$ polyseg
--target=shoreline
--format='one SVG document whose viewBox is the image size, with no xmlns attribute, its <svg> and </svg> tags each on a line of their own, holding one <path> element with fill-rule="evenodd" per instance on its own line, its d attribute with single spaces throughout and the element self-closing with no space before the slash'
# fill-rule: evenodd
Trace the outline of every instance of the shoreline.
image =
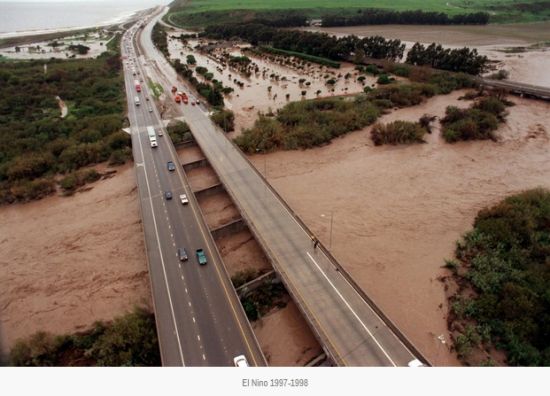
<svg viewBox="0 0 550 396">
<path fill-rule="evenodd" d="M 93 29 L 110 27 L 123 24 L 128 22 L 155 7 L 147 8 L 125 13 L 117 17 L 112 18 L 96 25 L 80 26 L 71 26 L 47 29 L 36 29 L 7 32 L 0 32 L 0 40 L 5 39 L 13 39 L 24 38 L 30 36 L 37 36 L 61 33 L 66 33 Z"/>
</svg>

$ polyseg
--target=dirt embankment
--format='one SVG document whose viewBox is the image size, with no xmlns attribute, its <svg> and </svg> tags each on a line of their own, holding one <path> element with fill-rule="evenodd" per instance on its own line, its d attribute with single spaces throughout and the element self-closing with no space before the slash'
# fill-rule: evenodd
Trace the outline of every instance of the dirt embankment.
<svg viewBox="0 0 550 396">
<path fill-rule="evenodd" d="M 469 229 L 475 216 L 480 209 L 518 191 L 539 186 L 550 187 L 550 143 L 549 138 L 550 104 L 525 99 L 511 98 L 517 105 L 509 108 L 508 122 L 499 129 L 500 141 L 466 142 L 450 145 L 441 140 L 438 122 L 426 144 L 375 148 L 370 140 L 370 128 L 349 134 L 327 146 L 311 150 L 279 152 L 251 158 L 259 170 L 263 170 L 265 158 L 270 182 L 321 240 L 328 247 L 332 211 L 332 252 L 364 289 L 435 365 L 458 365 L 458 360 L 448 349 L 449 336 L 445 322 L 448 309 L 444 288 L 438 278 L 446 271 L 441 268 L 445 259 L 452 257 L 456 240 Z M 446 105 L 469 106 L 469 102 L 456 100 L 464 92 L 456 92 L 449 95 L 434 97 L 424 104 L 396 111 L 381 118 L 381 122 L 396 120 L 416 120 L 425 113 L 443 117 Z"/>
<path fill-rule="evenodd" d="M 108 320 L 132 310 L 135 305 L 151 306 L 149 283 L 139 211 L 134 168 L 129 165 L 120 168 L 114 177 L 94 183 L 91 190 L 68 197 L 55 196 L 27 204 L 0 207 L 0 329 L 1 351 L 5 354 L 17 339 L 27 336 L 38 331 L 46 331 L 55 334 L 71 332 L 84 329 L 98 320 Z"/>
</svg>

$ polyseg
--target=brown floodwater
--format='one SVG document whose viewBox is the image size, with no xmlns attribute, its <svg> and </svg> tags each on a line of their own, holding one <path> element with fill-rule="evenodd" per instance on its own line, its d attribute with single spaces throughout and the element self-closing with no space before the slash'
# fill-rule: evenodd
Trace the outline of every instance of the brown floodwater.
<svg viewBox="0 0 550 396">
<path fill-rule="evenodd" d="M 435 365 L 458 365 L 458 360 L 449 350 L 449 333 L 445 322 L 448 310 L 444 286 L 438 279 L 446 271 L 442 268 L 445 259 L 452 258 L 455 241 L 470 228 L 477 212 L 484 207 L 498 202 L 507 195 L 538 186 L 550 188 L 550 145 L 548 126 L 550 122 L 550 104 L 531 100 L 511 98 L 517 105 L 509 108 L 508 122 L 499 129 L 500 141 L 463 142 L 451 145 L 443 142 L 436 121 L 433 133 L 427 137 L 425 145 L 375 147 L 370 140 L 370 128 L 351 133 L 323 147 L 301 151 L 288 151 L 250 157 L 261 172 L 266 168 L 269 181 L 327 247 L 332 239 L 331 251 L 359 284 Z M 421 105 L 396 111 L 382 117 L 379 121 L 408 120 L 414 121 L 426 113 L 442 117 L 448 104 L 467 108 L 472 102 L 456 100 L 465 92 L 455 92 L 449 95 L 435 97 Z"/>
<path fill-rule="evenodd" d="M 208 56 L 184 46 L 179 40 L 170 40 L 169 49 L 172 58 L 178 58 L 184 63 L 188 54 L 193 54 L 197 62 L 196 66 L 206 67 L 223 85 L 234 88 L 234 92 L 225 98 L 226 107 L 235 111 L 237 131 L 251 126 L 256 118 L 258 112 L 266 112 L 280 108 L 289 102 L 304 99 L 350 94 L 362 92 L 365 86 L 375 84 L 376 78 L 367 75 L 364 84 L 356 80 L 358 74 L 353 65 L 348 63 L 343 63 L 339 69 L 310 64 L 303 70 L 299 70 L 269 61 L 262 57 L 245 54 L 260 68 L 260 73 L 252 75 L 248 78 L 228 66 L 224 68 L 215 58 L 221 50 L 217 50 Z M 339 79 L 333 87 L 325 83 L 325 75 Z M 233 47 L 227 50 L 231 55 L 243 55 L 243 51 L 238 47 Z M 269 77 L 272 73 L 286 78 L 286 81 L 277 81 Z M 244 87 L 240 87 L 234 82 L 235 78 L 244 83 Z M 197 40 L 191 40 L 189 46 L 193 47 L 197 44 Z M 351 75 L 347 80 L 343 77 L 348 73 Z M 302 78 L 307 80 L 302 83 L 298 82 Z M 318 96 L 317 90 L 322 91 Z M 267 87 L 272 87 L 270 92 Z"/>
</svg>

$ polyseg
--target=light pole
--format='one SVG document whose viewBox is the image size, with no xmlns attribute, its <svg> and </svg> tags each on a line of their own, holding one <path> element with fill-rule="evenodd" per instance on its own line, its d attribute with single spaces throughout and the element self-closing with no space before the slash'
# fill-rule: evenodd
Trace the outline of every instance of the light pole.
<svg viewBox="0 0 550 396">
<path fill-rule="evenodd" d="M 333 220 L 333 212 L 331 209 L 330 214 L 330 220 L 329 237 L 329 249 L 331 249 L 332 245 L 332 238 Z M 325 214 L 321 214 L 321 217 L 325 218 L 326 216 Z"/>
</svg>

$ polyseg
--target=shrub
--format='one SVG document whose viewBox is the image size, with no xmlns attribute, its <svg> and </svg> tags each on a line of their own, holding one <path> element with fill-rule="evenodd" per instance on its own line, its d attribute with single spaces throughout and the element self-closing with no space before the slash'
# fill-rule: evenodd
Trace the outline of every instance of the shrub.
<svg viewBox="0 0 550 396">
<path fill-rule="evenodd" d="M 137 307 L 132 313 L 120 317 L 109 323 L 98 322 L 88 331 L 69 335 L 55 336 L 42 332 L 36 333 L 27 339 L 18 341 L 10 352 L 10 363 L 15 366 L 160 366 L 160 356 L 156 331 L 154 315 Z"/>
<path fill-rule="evenodd" d="M 382 74 L 378 77 L 377 82 L 379 84 L 385 85 L 390 83 L 395 80 L 391 78 L 386 74 Z"/>
<path fill-rule="evenodd" d="M 167 127 L 167 131 L 172 141 L 175 145 L 184 141 L 188 140 L 192 138 L 191 131 L 187 123 L 177 120 L 169 123 Z"/>
<path fill-rule="evenodd" d="M 375 124 L 371 132 L 371 138 L 374 144 L 378 146 L 385 144 L 389 144 L 394 145 L 399 144 L 422 143 L 424 142 L 423 137 L 428 131 L 420 125 L 421 124 L 405 121 L 395 121 L 384 125 L 382 124 Z"/>
<path fill-rule="evenodd" d="M 462 110 L 450 105 L 446 110 L 446 116 L 441 120 L 443 127 L 442 137 L 448 142 L 452 143 L 463 140 L 487 140 L 485 139 L 497 140 L 494 132 L 498 127 L 499 121 L 504 121 L 505 111 L 505 106 L 502 101 L 494 97 L 484 97 L 470 108 Z"/>
<path fill-rule="evenodd" d="M 466 325 L 463 333 L 455 339 L 455 346 L 461 357 L 466 358 L 471 350 L 485 342 L 485 350 L 494 347 L 501 348 L 506 352 L 509 364 L 525 366 L 546 366 L 550 364 L 549 350 L 550 340 L 547 336 L 548 320 L 550 313 L 547 296 L 550 288 L 550 271 L 548 267 L 550 232 L 550 190 L 534 189 L 510 196 L 494 206 L 481 210 L 476 217 L 473 228 L 457 244 L 455 255 L 462 271 L 457 271 L 459 290 L 452 298 L 454 318 L 451 322 L 459 322 Z"/>
<path fill-rule="evenodd" d="M 223 109 L 225 110 L 219 110 L 215 112 L 211 116 L 212 121 L 216 124 L 226 132 L 230 132 L 234 131 L 234 114 L 232 111 Z"/>
</svg>

